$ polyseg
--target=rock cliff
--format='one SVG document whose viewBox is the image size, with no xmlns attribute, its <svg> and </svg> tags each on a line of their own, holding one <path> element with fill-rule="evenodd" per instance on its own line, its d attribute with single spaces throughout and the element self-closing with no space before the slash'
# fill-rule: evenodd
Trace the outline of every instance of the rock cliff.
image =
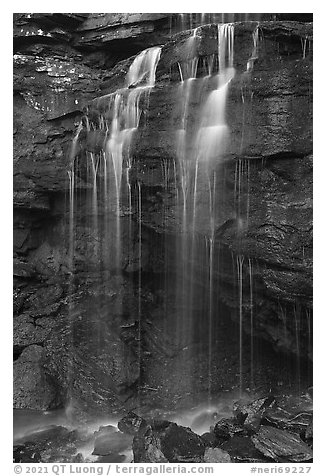
<svg viewBox="0 0 326 476">
<path fill-rule="evenodd" d="M 139 379 L 136 313 L 139 306 L 135 276 L 140 273 L 144 282 L 159 280 L 165 265 L 171 270 L 175 259 L 174 236 L 179 234 L 181 212 L 176 197 L 174 165 L 177 159 L 177 145 L 174 139 L 181 112 L 178 107 L 180 78 L 178 64 L 189 60 L 186 47 L 191 31 L 178 32 L 176 17 L 166 14 L 14 14 L 14 382 L 14 403 L 17 408 L 51 408 L 66 402 L 73 393 L 78 401 L 93 401 L 95 405 L 112 408 L 125 405 Z M 253 34 L 258 22 L 239 22 L 235 24 L 234 64 L 236 74 L 230 85 L 226 108 L 230 144 L 216 170 L 216 189 L 219 203 L 214 222 L 216 246 L 221 250 L 221 265 L 218 272 L 222 299 L 234 317 L 237 312 L 237 290 L 232 262 L 235 256 L 243 257 L 244 289 L 244 328 L 250 328 L 250 303 L 249 274 L 252 270 L 255 287 L 255 332 L 283 351 L 311 358 L 312 278 L 312 22 L 279 20 L 259 22 L 259 52 L 253 57 Z M 99 98 L 120 88 L 135 54 L 153 45 L 163 45 L 154 87 L 147 104 L 142 104 L 143 114 L 131 147 L 133 166 L 130 173 L 132 187 L 142 186 L 142 269 L 137 256 L 138 231 L 137 197 L 133 196 L 133 209 L 122 218 L 122 235 L 134 232 L 131 245 L 124 240 L 121 265 L 123 276 L 116 273 L 113 265 L 104 270 L 93 260 L 90 248 L 93 238 L 92 224 L 83 217 L 90 182 L 81 173 L 77 185 L 80 207 L 76 221 L 76 263 L 73 299 L 77 305 L 71 313 L 71 271 L 69 263 L 69 188 L 68 171 L 72 155 L 72 140 L 83 116 L 94 124 L 93 132 L 80 135 L 74 154 L 80 162 L 85 151 L 97 153 L 103 141 L 98 125 L 102 112 Z M 215 24 L 198 27 L 195 53 L 199 58 L 199 71 L 202 76 L 208 58 L 218 53 Z M 149 348 L 156 333 L 151 336 L 152 316 L 160 314 L 159 286 L 143 287 L 143 309 L 149 321 L 147 336 Z M 209 234 L 208 205 L 204 191 L 199 190 L 199 217 L 196 231 L 200 237 Z M 201 96 L 193 96 L 189 109 L 189 123 L 195 122 L 201 108 Z"/>
</svg>

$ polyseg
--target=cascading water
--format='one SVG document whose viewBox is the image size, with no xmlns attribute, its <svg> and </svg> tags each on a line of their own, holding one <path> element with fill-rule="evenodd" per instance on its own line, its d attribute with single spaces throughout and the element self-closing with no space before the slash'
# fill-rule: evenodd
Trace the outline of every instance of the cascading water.
<svg viewBox="0 0 326 476">
<path fill-rule="evenodd" d="M 218 45 L 218 72 L 213 73 L 214 57 L 207 62 L 208 75 L 203 78 L 197 78 L 198 56 L 197 49 L 200 42 L 200 29 L 196 28 L 186 43 L 186 62 L 178 65 L 181 79 L 180 94 L 182 101 L 180 119 L 180 128 L 176 134 L 178 166 L 181 188 L 178 198 L 178 207 L 181 212 L 181 233 L 177 243 L 177 254 L 180 260 L 178 267 L 180 274 L 177 295 L 177 300 L 181 308 L 181 321 L 179 327 L 187 342 L 191 342 L 193 338 L 196 302 L 197 281 L 202 274 L 208 285 L 207 309 L 209 318 L 208 331 L 208 401 L 211 394 L 211 383 L 213 378 L 212 359 L 213 340 L 214 304 L 214 281 L 215 265 L 214 261 L 215 219 L 218 212 L 216 205 L 216 176 L 219 166 L 219 161 L 225 151 L 228 130 L 225 118 L 225 109 L 228 86 L 234 75 L 233 58 L 234 28 L 233 24 L 219 24 L 216 41 Z M 200 227 L 198 204 L 198 196 L 199 184 L 201 190 L 207 190 L 208 216 L 209 230 L 204 247 L 198 234 Z M 188 122 L 189 108 L 199 90 L 206 95 L 196 126 Z M 202 269 L 198 267 L 200 262 L 204 263 Z"/>
<path fill-rule="evenodd" d="M 183 53 L 175 64 L 179 74 L 178 97 L 175 139 L 176 160 L 162 159 L 163 192 L 167 194 L 172 183 L 179 232 L 175 244 L 173 272 L 166 259 L 163 268 L 164 314 L 169 322 L 162 325 L 168 337 L 172 326 L 174 330 L 173 341 L 182 357 L 179 372 L 188 389 L 193 390 L 195 386 L 191 365 L 187 362 L 196 355 L 195 342 L 206 345 L 205 370 L 207 385 L 208 405 L 211 409 L 216 373 L 216 353 L 222 338 L 217 331 L 220 309 L 219 290 L 221 245 L 217 233 L 218 228 L 223 221 L 223 178 L 228 148 L 229 131 L 226 118 L 229 87 L 236 73 L 234 65 L 234 35 L 235 27 L 233 23 L 221 23 L 206 28 L 215 42 L 215 52 L 204 57 L 200 55 L 203 30 L 200 26 L 193 29 L 182 45 Z M 98 147 L 86 149 L 85 156 L 89 199 L 87 213 L 91 218 L 93 264 L 109 269 L 122 278 L 124 268 L 132 261 L 134 269 L 134 293 L 137 298 L 136 320 L 138 371 L 142 374 L 146 344 L 146 323 L 143 299 L 146 278 L 143 274 L 143 257 L 148 252 L 143 242 L 145 235 L 142 224 L 147 212 L 147 192 L 140 179 L 134 180 L 133 174 L 140 172 L 130 152 L 132 140 L 140 124 L 142 112 L 149 109 L 149 94 L 155 83 L 155 74 L 162 48 L 154 47 L 140 53 L 131 64 L 125 79 L 125 87 L 92 101 L 96 113 L 92 115 L 92 106 L 78 128 L 72 147 L 72 156 L 76 156 L 79 138 L 85 133 L 89 144 L 95 132 Z M 245 389 L 245 353 L 250 346 L 250 388 L 254 388 L 254 311 L 254 261 L 235 249 L 234 257 L 234 282 L 237 323 L 238 371 L 238 385 L 241 396 Z M 251 158 L 242 158 L 246 136 L 245 122 L 251 107 L 250 77 L 259 52 L 259 24 L 252 32 L 252 48 L 241 75 L 242 113 L 242 139 L 239 145 L 239 158 L 234 159 L 234 221 L 239 244 L 248 228 L 250 216 L 250 201 L 251 175 L 254 171 Z M 76 222 L 75 182 L 81 173 L 81 157 L 69 172 L 70 184 L 70 250 L 74 250 L 74 229 Z M 171 285 L 169 279 L 174 272 L 176 276 L 174 295 L 175 314 L 169 318 L 168 290 Z M 170 210 L 162 198 L 162 230 L 167 226 Z M 140 407 L 142 382 L 140 377 L 137 383 Z M 164 256 L 168 255 L 169 247 L 165 238 Z M 203 14 L 198 22 L 212 21 Z M 245 346 L 245 335 L 250 334 L 249 346 Z M 246 324 L 250 315 L 250 329 Z"/>
<path fill-rule="evenodd" d="M 99 153 L 88 152 L 86 157 L 87 165 L 91 172 L 93 197 L 92 202 L 94 221 L 98 214 L 98 199 L 103 200 L 103 197 L 98 198 L 99 190 L 103 190 L 105 210 L 115 208 L 116 220 L 116 243 L 115 252 L 117 267 L 121 259 L 121 245 L 120 212 L 122 188 L 127 188 L 129 207 L 131 202 L 130 194 L 129 171 L 131 167 L 131 158 L 128 154 L 133 135 L 138 128 L 142 110 L 139 102 L 147 98 L 155 83 L 155 72 L 160 56 L 161 47 L 153 47 L 140 53 L 134 60 L 129 69 L 126 79 L 126 86 L 114 93 L 99 98 L 95 101 L 98 107 L 102 108 L 103 112 L 98 121 L 90 123 L 89 118 L 85 115 L 85 128 L 87 132 L 100 131 L 103 135 L 103 140 Z M 75 147 L 82 129 L 80 125 L 73 141 L 72 157 L 76 156 Z M 123 172 L 125 172 L 125 179 L 123 184 Z M 102 185 L 97 184 L 101 179 Z M 74 164 L 72 164 L 72 172 L 74 169 Z M 114 196 L 114 202 L 112 202 L 112 196 Z M 97 229 L 96 222 L 94 225 Z"/>
<path fill-rule="evenodd" d="M 253 266 L 251 258 L 248 258 L 249 283 L 250 306 L 250 383 L 252 390 L 254 387 L 254 311 L 253 288 Z"/>
<path fill-rule="evenodd" d="M 239 385 L 240 397 L 242 396 L 243 390 L 243 267 L 244 257 L 241 255 L 237 255 L 237 272 L 238 278 L 239 300 Z"/>
<path fill-rule="evenodd" d="M 264 264 L 264 253 L 253 249 L 256 220 L 258 161 L 248 146 L 257 102 L 253 96 L 255 63 L 265 47 L 259 23 L 247 25 L 233 23 L 259 19 L 259 14 L 202 14 L 171 15 L 171 33 L 182 30 L 166 46 L 146 49 L 132 59 L 121 62 L 109 77 L 108 85 L 116 72 L 125 74 L 124 86 L 91 102 L 77 128 L 70 150 L 67 255 L 62 265 L 68 276 L 66 281 L 69 322 L 60 323 L 65 335 L 49 351 L 70 347 L 68 364 L 58 364 L 59 372 L 63 367 L 62 389 L 67 389 L 66 406 L 74 410 L 74 396 L 84 404 L 92 401 L 93 408 L 109 413 L 109 423 L 116 425 L 121 413 L 131 409 L 146 417 L 169 418 L 201 434 L 219 419 L 232 417 L 233 402 L 240 397 L 250 398 L 265 390 L 267 378 L 262 377 L 265 353 L 259 336 L 266 332 L 279 350 L 291 348 L 296 360 L 285 354 L 286 363 L 300 391 L 303 382 L 301 358 L 305 353 L 304 338 L 312 347 L 312 314 L 300 295 L 295 302 L 267 297 Z M 310 54 L 309 36 L 301 38 L 302 58 L 307 66 Z M 159 86 L 151 97 L 162 52 Z M 167 93 L 171 95 L 155 118 L 150 106 L 161 107 Z M 151 132 L 156 139 L 156 131 L 161 136 L 153 147 Z M 141 140 L 150 137 L 146 151 Z M 86 453 L 88 459 L 93 447 L 93 439 Z M 305 262 L 305 243 L 301 251 Z M 237 50 L 243 40 L 244 50 Z M 123 455 L 108 455 L 118 459 Z"/>
<path fill-rule="evenodd" d="M 74 294 L 73 277 L 74 261 L 76 249 L 75 238 L 76 216 L 82 212 L 86 218 L 90 216 L 88 249 L 90 254 L 89 261 L 94 268 L 103 270 L 104 276 L 122 275 L 123 245 L 128 249 L 127 254 L 132 260 L 133 251 L 129 245 L 133 242 L 132 205 L 132 188 L 129 174 L 133 163 L 129 152 L 132 139 L 139 125 L 143 108 L 141 104 L 148 107 L 149 94 L 155 83 L 155 73 L 160 57 L 161 47 L 154 47 L 143 51 L 132 62 L 126 77 L 126 86 L 111 94 L 98 98 L 94 101 L 102 113 L 95 119 L 85 115 L 79 126 L 73 140 L 71 152 L 71 167 L 68 173 L 70 192 L 69 247 L 70 264 L 72 275 L 70 289 L 70 295 Z M 142 234 L 141 187 L 138 183 L 138 205 L 136 213 L 138 217 L 138 248 L 135 252 L 138 270 L 138 347 L 139 371 L 141 366 L 141 302 Z M 86 210 L 78 210 L 78 198 L 75 192 L 75 182 L 82 177 L 86 182 Z M 97 141 L 98 146 L 91 151 L 86 149 L 84 156 L 78 156 L 77 143 L 84 130 L 88 142 Z M 121 300 L 117 300 L 117 312 L 122 313 Z M 69 314 L 75 313 L 72 305 Z M 74 378 L 71 374 L 68 379 Z"/>
</svg>

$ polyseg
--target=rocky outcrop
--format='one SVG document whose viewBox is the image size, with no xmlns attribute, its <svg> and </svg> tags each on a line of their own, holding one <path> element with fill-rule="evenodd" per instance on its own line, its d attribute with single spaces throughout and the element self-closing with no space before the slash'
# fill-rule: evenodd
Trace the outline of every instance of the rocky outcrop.
<svg viewBox="0 0 326 476">
<path fill-rule="evenodd" d="M 70 431 L 66 428 L 61 426 L 53 426 L 52 428 L 36 432 L 26 438 L 17 441 L 17 443 L 14 447 L 14 462 L 48 462 L 81 462 L 74 458 L 77 451 L 76 442 L 80 443 L 80 437 L 76 431 Z"/>
<path fill-rule="evenodd" d="M 78 401 L 72 403 L 81 413 L 90 400 L 97 406 L 123 408 L 139 380 L 138 339 L 141 332 L 146 352 L 172 356 L 180 350 L 173 339 L 160 339 L 160 312 L 162 289 L 151 284 L 142 290 L 141 301 L 146 322 L 139 324 L 138 274 L 149 282 L 159 282 L 164 270 L 175 263 L 175 237 L 179 232 L 182 213 L 178 202 L 174 166 L 177 156 L 175 134 L 181 116 L 178 63 L 190 60 L 186 47 L 191 31 L 171 34 L 169 14 L 15 14 L 14 19 L 14 296 L 15 319 L 14 324 L 15 387 L 17 407 L 47 408 L 69 399 L 71 384 Z M 235 50 L 234 63 L 237 73 L 230 85 L 226 111 L 230 137 L 228 152 L 215 171 L 219 205 L 215 220 L 216 249 L 222 250 L 218 275 L 224 302 L 235 314 L 237 309 L 233 256 L 243 256 L 244 283 L 249 283 L 249 271 L 255 284 L 255 332 L 283 351 L 311 356 L 312 254 L 312 24 L 292 21 L 260 22 L 259 48 L 251 69 L 247 66 L 253 51 L 253 36 L 257 22 L 242 22 L 235 24 Z M 73 155 L 80 159 L 86 150 L 97 153 L 103 141 L 98 125 L 102 97 L 122 86 L 134 55 L 143 49 L 163 43 L 155 87 L 151 92 L 148 105 L 142 103 L 143 113 L 138 131 L 134 135 L 131 149 L 133 161 L 130 177 L 133 188 L 132 210 L 121 210 L 122 261 L 103 270 L 94 257 L 94 222 L 86 217 L 86 192 L 92 185 L 81 172 L 77 182 L 78 206 L 75 239 L 75 270 L 71 269 L 68 234 L 69 219 L 68 192 L 69 188 L 68 169 Z M 197 29 L 196 47 L 199 58 L 199 76 L 203 76 L 207 58 L 218 52 L 216 24 Z M 203 193 L 200 199 L 196 233 L 202 238 L 208 233 L 207 196 Z M 137 194 L 137 183 L 142 187 L 142 261 L 139 265 Z M 250 328 L 250 288 L 244 284 L 244 329 Z M 190 123 L 199 114 L 201 97 L 195 94 L 189 108 Z M 73 152 L 71 141 L 83 116 L 84 126 Z M 85 114 L 95 128 L 85 133 Z M 99 213 L 98 228 L 105 229 L 104 214 Z M 72 293 L 76 304 L 72 310 L 68 297 Z M 110 211 L 109 229 L 117 218 Z M 131 247 L 127 240 L 131 229 Z M 207 89 L 214 87 L 208 80 Z"/>
<path fill-rule="evenodd" d="M 116 410 L 126 408 L 125 403 L 134 393 L 133 388 L 139 379 L 139 364 L 133 348 L 122 340 L 114 313 L 120 314 L 114 305 L 107 300 L 108 306 L 99 296 L 91 297 L 87 295 L 76 297 L 80 304 L 74 307 L 72 311 L 57 317 L 52 333 L 45 345 L 46 360 L 44 364 L 49 374 L 53 376 L 55 382 L 61 393 L 63 401 L 69 402 L 68 411 L 70 419 L 79 418 L 84 419 L 110 408 Z"/>
<path fill-rule="evenodd" d="M 152 463 L 167 462 L 205 462 L 210 463 L 267 462 L 275 461 L 280 462 L 292 461 L 297 462 L 310 461 L 312 457 L 311 447 L 304 442 L 305 436 L 277 428 L 262 420 L 261 416 L 267 414 L 271 408 L 285 411 L 287 405 L 281 396 L 276 401 L 274 397 L 268 396 L 244 403 L 243 401 L 236 402 L 234 409 L 234 417 L 218 421 L 211 431 L 215 441 L 207 445 L 207 437 L 208 433 L 200 437 L 188 429 L 170 422 L 141 418 L 131 412 L 121 420 L 117 426 L 127 434 L 134 436 L 133 443 L 134 462 L 148 462 Z M 298 406 L 305 406 L 307 402 L 304 396 L 296 397 Z M 255 417 L 257 424 L 248 426 L 248 416 L 251 423 Z"/>
<path fill-rule="evenodd" d="M 200 437 L 191 431 L 190 428 L 186 428 L 167 421 L 151 421 L 145 430 L 136 434 L 133 441 L 134 463 L 144 462 L 151 463 L 167 462 L 174 463 L 181 462 L 185 463 L 194 462 L 203 462 L 205 450 L 205 446 Z"/>
<path fill-rule="evenodd" d="M 220 442 L 213 436 L 217 426 L 221 427 L 220 421 L 206 436 L 200 436 L 188 428 L 166 420 L 157 420 L 149 417 L 143 418 L 132 412 L 125 415 L 118 423 L 118 428 L 112 425 L 102 426 L 93 433 L 90 426 L 81 426 L 72 431 L 58 423 L 49 426 L 51 416 L 38 415 L 34 412 L 36 428 L 15 440 L 14 449 L 14 462 L 103 462 L 120 462 L 151 463 L 200 463 L 229 463 L 258 462 L 262 463 L 281 462 L 298 462 L 311 461 L 312 457 L 311 441 L 312 437 L 312 430 L 310 426 L 301 435 L 279 429 L 261 420 L 257 427 L 250 429 L 251 434 L 234 435 L 230 426 L 226 441 Z M 246 432 L 242 412 L 240 417 L 239 409 L 248 408 L 257 414 L 261 411 L 258 407 L 262 400 L 268 401 L 265 396 L 257 400 L 244 402 L 236 402 L 234 417 L 230 419 Z M 294 404 L 293 397 L 296 402 L 296 411 L 307 406 L 307 395 L 295 396 L 284 395 L 277 398 L 272 407 L 285 411 L 290 403 Z M 214 440 L 207 446 L 207 437 L 210 433 Z M 309 444 L 305 440 L 309 429 Z M 265 407 L 265 415 L 270 410 Z M 62 424 L 66 425 L 66 420 L 62 419 Z M 77 452 L 83 449 L 83 454 Z"/>
<path fill-rule="evenodd" d="M 131 447 L 132 437 L 121 432 L 117 431 L 115 427 L 109 427 L 100 427 L 99 431 L 95 433 L 95 440 L 93 454 L 103 456 L 122 453 Z"/>
<path fill-rule="evenodd" d="M 257 435 L 252 438 L 254 444 L 258 450 L 266 456 L 278 462 L 283 461 L 291 461 L 295 462 L 308 461 L 312 460 L 312 450 L 296 436 L 288 432 L 270 427 L 262 427 L 259 431 Z"/>
<path fill-rule="evenodd" d="M 62 403 L 57 393 L 57 389 L 50 375 L 46 373 L 44 366 L 44 348 L 31 342 L 29 346 L 24 350 L 18 359 L 14 362 L 13 385 L 14 388 L 13 393 L 14 395 L 13 400 L 14 408 L 26 408 L 44 410 L 57 407 Z"/>
<path fill-rule="evenodd" d="M 298 353 L 296 331 L 300 333 L 300 354 L 311 355 L 309 339 L 312 299 L 312 102 L 311 25 L 292 22 L 260 22 L 259 29 L 263 38 L 259 40 L 256 55 L 252 60 L 253 42 L 252 36 L 257 23 L 236 23 L 234 63 L 237 73 L 231 84 L 226 110 L 230 136 L 227 151 L 219 165 L 215 165 L 218 205 L 214 221 L 216 242 L 244 260 L 245 282 L 249 282 L 249 260 L 253 269 L 255 288 L 255 315 L 259 316 L 256 323 L 256 332 L 271 340 L 277 348 Z M 137 163 L 129 175 L 134 182 L 142 184 L 143 193 L 142 224 L 160 233 L 177 233 L 181 230 L 182 204 L 176 200 L 178 179 L 174 173 L 177 161 L 177 143 L 175 131 L 181 120 L 178 82 L 179 76 L 177 65 L 185 63 L 197 54 L 201 62 L 217 52 L 216 29 L 215 25 L 200 27 L 195 34 L 196 45 L 189 57 L 188 44 L 189 32 L 182 32 L 163 47 L 157 73 L 157 83 L 151 94 L 144 118 L 134 136 L 132 154 Z M 210 234 L 209 199 L 202 183 L 198 191 L 196 232 L 204 237 Z M 91 102 L 89 116 L 96 130 L 101 115 L 105 115 L 105 98 Z M 189 124 L 195 124 L 200 111 L 202 96 L 194 93 L 188 106 Z M 235 276 L 225 274 L 223 269 L 218 271 L 222 279 L 222 285 L 231 286 Z M 236 308 L 238 302 L 225 291 L 222 295 L 229 306 Z M 97 153 L 89 140 L 80 146 L 85 150 Z M 163 160 L 172 164 L 164 177 Z M 245 289 L 245 307 L 249 308 L 249 290 Z M 198 90 L 203 87 L 198 79 Z M 247 65 L 253 60 L 253 67 Z M 117 66 L 115 77 L 119 75 Z"/>
</svg>

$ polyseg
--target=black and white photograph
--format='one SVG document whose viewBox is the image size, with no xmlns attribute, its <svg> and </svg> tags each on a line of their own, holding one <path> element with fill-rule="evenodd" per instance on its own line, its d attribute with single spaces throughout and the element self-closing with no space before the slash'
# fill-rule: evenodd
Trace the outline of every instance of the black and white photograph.
<svg viewBox="0 0 326 476">
<path fill-rule="evenodd" d="M 13 462 L 16 475 L 49 468 L 49 474 L 109 474 L 106 469 L 141 468 L 163 473 L 167 471 L 218 474 L 218 463 L 247 463 L 241 474 L 258 473 L 270 468 L 309 473 L 313 459 L 313 13 L 62 13 L 13 13 L 13 379 Z M 228 4 L 210 3 L 210 8 L 228 10 Z M 97 5 L 90 3 L 76 9 L 93 10 Z M 43 4 L 43 10 L 56 10 L 55 4 Z"/>
</svg>

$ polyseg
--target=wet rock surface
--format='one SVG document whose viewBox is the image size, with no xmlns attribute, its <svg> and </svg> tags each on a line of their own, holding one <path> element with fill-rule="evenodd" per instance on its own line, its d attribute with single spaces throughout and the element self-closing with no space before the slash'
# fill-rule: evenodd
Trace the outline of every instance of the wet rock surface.
<svg viewBox="0 0 326 476">
<path fill-rule="evenodd" d="M 205 446 L 201 438 L 190 430 L 190 428 L 186 428 L 167 421 L 151 421 L 145 431 L 141 432 L 134 437 L 133 446 L 134 458 L 134 462 L 162 462 L 164 461 L 172 463 L 183 462 L 202 462 L 205 451 Z"/>
<path fill-rule="evenodd" d="M 45 350 L 46 359 L 45 364 L 48 373 L 52 375 L 61 391 L 64 399 L 69 401 L 71 396 L 71 417 L 82 415 L 86 416 L 98 411 L 103 405 L 103 411 L 108 408 L 115 409 L 125 409 L 124 403 L 133 393 L 132 388 L 139 377 L 139 367 L 134 351 L 123 342 L 115 328 L 110 325 L 103 327 L 103 322 L 98 314 L 93 314 L 92 318 L 87 314 L 80 313 L 76 310 L 69 320 L 64 317 L 58 318 L 51 339 L 46 343 Z M 106 314 L 107 310 L 96 309 L 98 312 Z"/>
<path fill-rule="evenodd" d="M 33 344 L 24 349 L 19 358 L 14 363 L 13 377 L 14 397 L 14 408 L 25 408 L 45 410 L 60 405 L 61 401 L 60 397 L 57 392 L 57 389 L 51 377 L 46 371 L 44 365 L 44 349 L 39 345 Z"/>
<path fill-rule="evenodd" d="M 162 420 L 139 416 L 133 412 L 129 412 L 119 420 L 117 426 L 113 425 L 100 426 L 94 433 L 86 426 L 81 426 L 76 430 L 67 429 L 63 426 L 51 425 L 51 419 L 44 420 L 50 424 L 47 429 L 35 430 L 15 440 L 14 449 L 14 462 L 121 462 L 132 461 L 136 463 L 197 463 L 202 462 L 206 463 L 281 462 L 297 462 L 310 461 L 312 457 L 312 425 L 307 426 L 306 433 L 301 435 L 279 429 L 262 420 L 260 426 L 251 430 L 250 436 L 244 426 L 244 420 L 238 424 L 237 433 L 233 431 L 236 424 L 236 416 L 228 421 L 228 435 L 224 434 L 223 441 L 216 436 L 215 429 L 225 427 L 225 419 L 217 422 L 216 426 L 204 435 L 200 436 L 189 428 L 168 420 Z M 260 409 L 257 402 L 267 402 L 267 397 L 248 399 L 245 407 Z M 283 405 L 293 397 L 286 395 L 277 396 L 275 405 Z M 299 406 L 305 405 L 304 395 L 295 398 Z M 265 410 L 266 414 L 271 409 L 267 407 Z M 234 407 L 239 408 L 239 400 Z M 52 418 L 47 413 L 46 418 Z"/>
<path fill-rule="evenodd" d="M 229 454 L 225 451 L 224 451 L 219 448 L 209 448 L 205 450 L 204 458 L 204 462 L 207 463 L 231 463 L 231 458 Z"/>
<path fill-rule="evenodd" d="M 251 438 L 256 448 L 265 456 L 279 462 L 286 461 L 300 462 L 312 460 L 312 453 L 311 448 L 307 445 L 296 435 L 286 431 L 271 427 L 264 426 L 266 427 L 261 427 L 258 433 Z"/>
<path fill-rule="evenodd" d="M 180 82 L 178 63 L 186 60 L 186 43 L 192 32 L 177 33 L 171 39 L 167 14 L 57 14 L 16 14 L 14 18 L 14 280 L 14 358 L 14 401 L 17 408 L 51 408 L 67 401 L 72 389 L 76 399 L 71 406 L 73 412 L 83 414 L 86 407 L 127 410 L 139 380 L 137 359 L 139 328 L 136 274 L 154 284 L 162 280 L 164 266 L 175 261 L 174 241 L 165 240 L 166 233 L 173 237 L 180 231 L 180 213 L 175 200 L 175 178 L 172 165 L 176 157 L 174 134 L 180 120 L 180 108 L 176 108 Z M 244 255 L 244 282 L 249 282 L 249 259 L 254 263 L 256 334 L 272 343 L 276 349 L 311 357 L 312 223 L 312 137 L 311 131 L 312 23 L 279 22 L 260 22 L 262 40 L 252 73 L 247 74 L 247 62 L 252 52 L 252 35 L 257 23 L 235 25 L 235 64 L 237 74 L 230 86 L 227 109 L 231 148 L 217 174 L 216 189 L 221 190 L 219 214 L 215 222 L 216 249 L 222 249 L 221 279 L 225 304 L 237 314 L 236 289 L 230 263 L 234 253 Z M 124 243 L 121 264 L 125 278 L 114 280 L 115 264 L 103 270 L 94 257 L 95 236 L 92 222 L 84 218 L 90 185 L 85 174 L 80 173 L 77 186 L 81 216 L 76 216 L 76 268 L 71 270 L 68 253 L 68 166 L 72 157 L 72 139 L 84 114 L 97 125 L 102 101 L 98 98 L 121 87 L 134 55 L 143 49 L 158 44 L 164 44 L 157 72 L 157 81 L 132 144 L 133 167 L 130 171 L 131 183 L 142 186 L 142 264 L 140 269 L 136 233 L 130 250 Z M 162 368 L 173 368 L 172 357 L 181 354 L 188 343 L 175 341 L 169 334 L 162 339 L 163 322 L 159 292 L 152 283 L 141 296 L 144 317 L 141 329 L 146 368 L 150 369 L 150 355 L 157 357 Z M 216 38 L 217 26 L 212 25 L 198 29 L 198 52 L 201 63 L 218 50 Z M 80 135 L 74 154 L 80 159 L 85 151 L 97 153 L 103 140 L 103 130 Z M 306 416 L 288 422 L 271 413 L 264 413 L 264 424 L 299 433 L 305 429 Z M 122 236 L 126 237 L 131 215 L 133 229 L 138 228 L 137 201 L 133 196 L 132 209 L 121 210 Z M 220 425 L 219 436 L 223 442 L 249 430 L 233 421 Z M 202 237 L 208 231 L 207 201 L 203 192 L 197 231 Z M 250 291 L 244 285 L 244 329 L 250 328 Z M 244 210 L 236 216 L 234 203 L 249 203 L 250 219 L 246 226 L 241 226 Z M 148 435 L 154 455 L 148 458 L 163 458 L 155 436 Z M 200 100 L 198 95 L 189 107 L 190 123 L 199 112 Z M 235 174 L 243 172 L 243 189 L 235 194 Z M 153 396 L 164 392 L 148 378 L 146 382 Z M 256 431 L 260 416 L 255 423 L 247 421 L 251 431 Z M 72 294 L 76 304 L 72 311 L 68 297 Z M 101 291 L 95 291 L 101 280 L 107 283 Z M 112 210 L 109 221 L 110 226 L 117 220 Z M 106 324 L 99 328 L 97 318 Z M 166 162 L 171 165 L 164 176 Z M 181 310 L 173 308 L 174 316 Z"/>
<path fill-rule="evenodd" d="M 234 411 L 234 415 L 237 421 L 244 426 L 245 429 L 249 432 L 255 432 L 260 425 L 262 416 L 266 414 L 266 409 L 273 405 L 275 402 L 275 398 L 271 396 L 259 399 L 249 404 L 241 401 L 235 403 L 233 411 Z"/>
<path fill-rule="evenodd" d="M 236 435 L 240 436 L 241 435 L 247 435 L 247 431 L 246 430 L 243 426 L 239 424 L 233 419 L 222 419 L 215 425 L 214 430 L 215 437 L 216 437 L 218 441 L 222 442 L 229 439 L 234 436 Z"/>
<path fill-rule="evenodd" d="M 249 436 L 233 436 L 227 442 L 222 443 L 221 448 L 230 455 L 232 462 L 237 463 L 252 462 L 250 463 L 259 462 L 265 462 L 265 461 L 261 453 L 257 449 Z"/>
<path fill-rule="evenodd" d="M 107 427 L 101 427 L 98 432 L 94 432 L 95 438 L 95 442 L 94 449 L 92 454 L 101 456 L 105 456 L 113 454 L 117 454 L 122 453 L 130 447 L 132 442 L 132 437 L 124 433 L 120 432 L 114 427 L 109 426 Z"/>
<path fill-rule="evenodd" d="M 37 463 L 41 462 L 41 456 L 35 449 L 34 444 L 30 445 L 26 444 L 27 445 L 14 445 L 13 452 L 13 462 L 16 463 Z"/>
<path fill-rule="evenodd" d="M 146 420 L 132 412 L 130 412 L 127 416 L 123 417 L 118 423 L 118 427 L 120 431 L 128 435 L 134 435 L 139 432 L 144 430 L 147 426 L 147 424 Z"/>
<path fill-rule="evenodd" d="M 38 461 L 35 462 L 68 462 L 73 460 L 73 456 L 76 452 L 76 441 L 78 438 L 75 432 L 71 432 L 66 428 L 58 426 L 49 429 L 38 432 L 31 435 L 21 444 L 19 444 L 19 440 L 14 448 L 14 456 L 15 462 L 33 462 L 27 460 L 32 459 L 32 454 Z"/>
</svg>

